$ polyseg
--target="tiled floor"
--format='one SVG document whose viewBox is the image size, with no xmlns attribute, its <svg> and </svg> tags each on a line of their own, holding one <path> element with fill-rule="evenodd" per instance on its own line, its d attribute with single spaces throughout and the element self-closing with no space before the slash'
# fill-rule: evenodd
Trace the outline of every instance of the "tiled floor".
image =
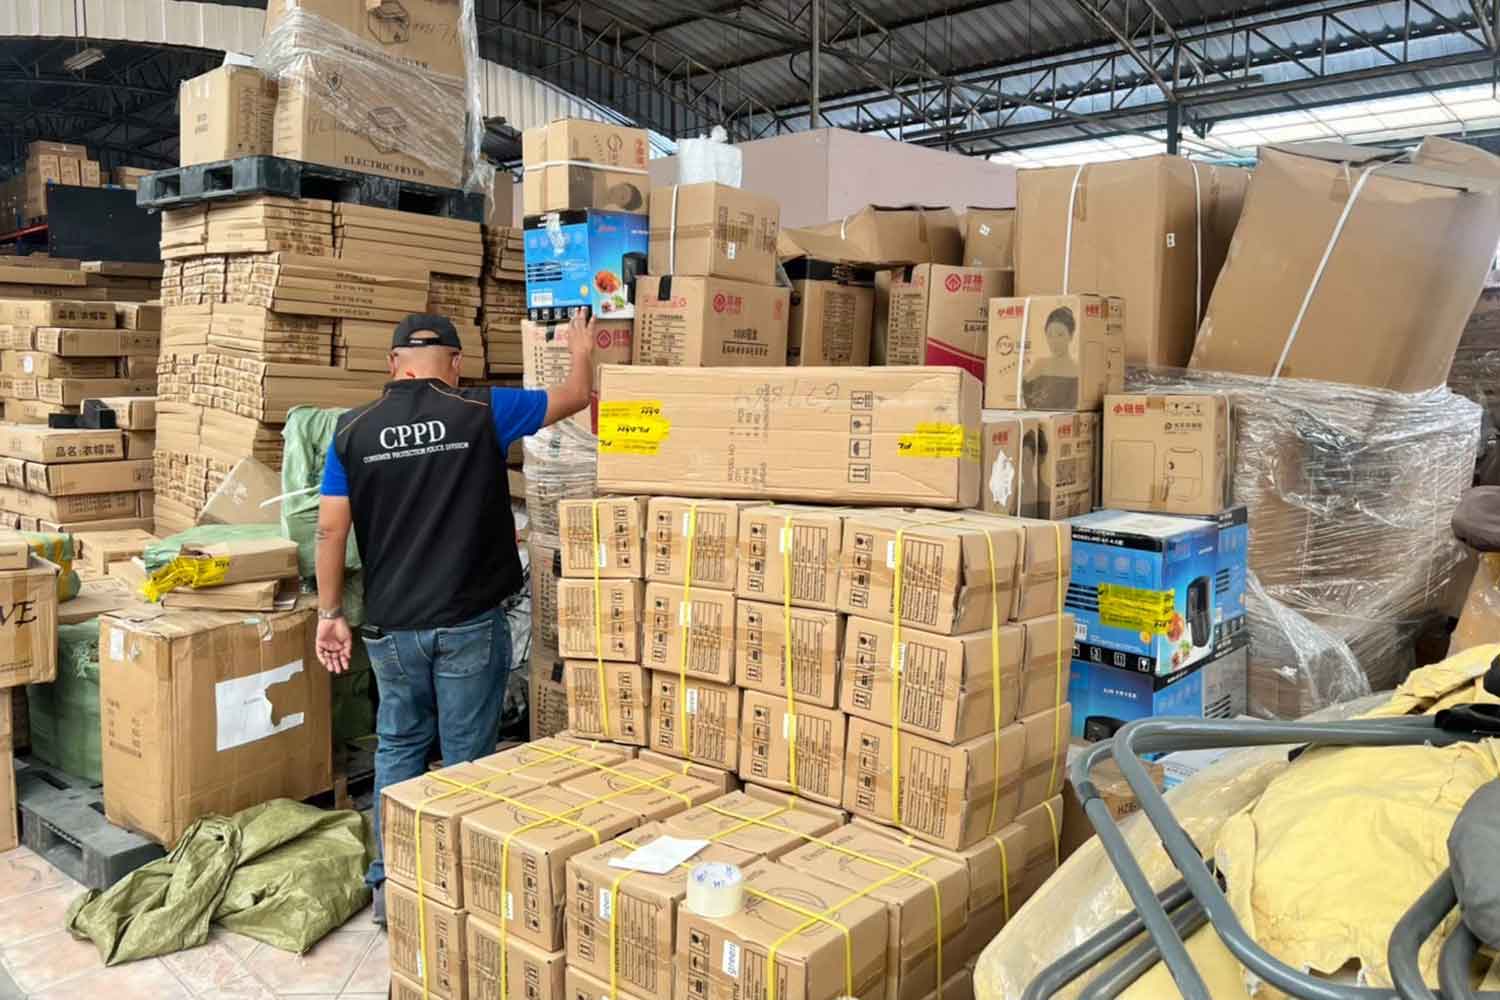
<svg viewBox="0 0 1500 1000">
<path fill-rule="evenodd" d="M 75 942 L 62 926 L 67 906 L 84 889 L 26 848 L 0 854 L 0 1000 L 60 1000 L 79 997 L 108 997 L 112 1000 L 266 1000 L 385 1000 L 389 979 L 385 933 L 372 925 L 369 910 L 357 915 L 304 956 L 297 956 L 214 927 L 205 946 L 162 957 L 104 969 L 92 942 Z"/>
</svg>

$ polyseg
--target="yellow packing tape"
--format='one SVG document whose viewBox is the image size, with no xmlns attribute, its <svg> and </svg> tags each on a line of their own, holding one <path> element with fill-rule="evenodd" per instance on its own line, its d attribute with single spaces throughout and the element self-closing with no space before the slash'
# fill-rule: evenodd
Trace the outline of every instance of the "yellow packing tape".
<svg viewBox="0 0 1500 1000">
<path fill-rule="evenodd" d="M 607 677 L 602 654 L 603 644 L 602 631 L 602 593 L 599 556 L 600 548 L 599 510 L 600 500 L 596 497 L 591 504 L 591 545 L 594 594 L 593 600 L 594 641 L 596 656 L 596 672 L 599 690 L 602 736 L 606 739 L 610 737 L 609 717 L 607 703 Z"/>
<path fill-rule="evenodd" d="M 787 709 L 788 781 L 794 794 L 799 790 L 799 780 L 797 758 L 798 731 L 795 695 L 794 691 L 792 601 L 793 575 L 792 571 L 793 521 L 791 514 L 784 518 L 780 541 L 782 559 L 783 583 L 784 680 L 786 688 Z"/>
</svg>

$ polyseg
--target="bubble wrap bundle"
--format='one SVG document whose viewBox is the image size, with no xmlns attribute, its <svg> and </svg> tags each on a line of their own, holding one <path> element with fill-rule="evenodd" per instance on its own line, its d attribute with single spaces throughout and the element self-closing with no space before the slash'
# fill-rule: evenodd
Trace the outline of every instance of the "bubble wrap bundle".
<svg viewBox="0 0 1500 1000">
<path fill-rule="evenodd" d="M 479 155 L 483 124 L 474 0 L 411 0 L 368 5 L 351 18 L 347 0 L 272 0 L 268 29 L 256 56 L 256 68 L 305 101 L 303 113 L 318 112 L 313 120 L 336 122 L 302 127 L 316 131 L 335 129 L 358 134 L 369 140 L 371 157 L 404 156 L 426 165 L 431 176 L 414 175 L 409 179 L 472 191 L 490 191 L 494 169 Z"/>
<path fill-rule="evenodd" d="M 1481 425 L 1480 407 L 1445 387 L 1409 394 L 1308 380 L 1279 380 L 1199 371 L 1131 369 L 1127 387 L 1133 391 L 1228 394 L 1235 409 L 1234 501 L 1247 505 L 1250 527 L 1248 610 L 1251 641 L 1250 701 L 1256 715 L 1290 717 L 1396 685 L 1414 665 L 1412 638 L 1434 612 L 1464 552 L 1449 525 L 1460 496 L 1472 483 Z"/>
</svg>

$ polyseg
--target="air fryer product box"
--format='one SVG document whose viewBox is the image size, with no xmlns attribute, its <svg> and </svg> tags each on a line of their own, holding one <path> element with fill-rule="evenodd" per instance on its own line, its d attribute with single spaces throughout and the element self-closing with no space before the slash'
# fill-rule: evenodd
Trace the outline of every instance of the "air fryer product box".
<svg viewBox="0 0 1500 1000">
<path fill-rule="evenodd" d="M 603 319 L 631 318 L 634 314 L 633 289 L 636 277 L 646 272 L 649 235 L 648 216 L 641 214 L 580 209 L 554 212 L 526 217 L 523 224 L 528 318 L 538 322 L 568 319 L 572 311 L 581 306 L 591 307 L 594 316 Z"/>
<path fill-rule="evenodd" d="M 1120 298 L 1095 295 L 1064 295 L 990 299 L 987 310 L 987 338 L 979 353 L 984 354 L 985 406 L 991 408 L 1083 411 L 1097 410 L 1106 394 L 1123 390 L 1125 341 L 1125 302 Z"/>
<path fill-rule="evenodd" d="M 788 364 L 792 366 L 864 366 L 870 363 L 875 297 L 873 271 L 804 257 L 785 262 L 786 272 L 792 284 L 789 318 Z"/>
<path fill-rule="evenodd" d="M 1232 718 L 1247 711 L 1248 646 L 1241 644 L 1222 651 L 1208 661 L 1199 661 L 1167 675 L 1152 675 L 1081 659 L 1073 660 L 1069 679 L 1068 696 L 1073 709 L 1072 735 L 1092 742 L 1110 738 L 1126 723 L 1141 718 L 1166 715 L 1211 718 Z"/>
<path fill-rule="evenodd" d="M 1231 458 L 1230 408 L 1226 396 L 1211 394 L 1125 394 L 1106 396 L 1103 421 L 1103 507 L 1117 509 L 1193 515 L 1213 515 L 1224 509 L 1230 498 L 1232 469 Z"/>
<path fill-rule="evenodd" d="M 1235 512 L 1226 512 L 1222 529 L 1219 516 L 1203 519 L 1103 510 L 1072 519 L 1072 576 L 1066 604 L 1076 617 L 1074 658 L 1158 677 L 1176 674 L 1221 653 L 1240 641 L 1245 629 L 1243 590 L 1247 533 L 1242 536 Z"/>
</svg>

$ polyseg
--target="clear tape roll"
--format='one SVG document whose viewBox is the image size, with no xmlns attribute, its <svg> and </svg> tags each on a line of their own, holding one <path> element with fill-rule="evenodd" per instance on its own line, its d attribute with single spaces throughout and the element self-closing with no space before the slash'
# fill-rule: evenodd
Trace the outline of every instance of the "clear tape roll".
<svg viewBox="0 0 1500 1000">
<path fill-rule="evenodd" d="M 744 884 L 742 872 L 736 865 L 717 862 L 705 862 L 697 865 L 690 871 L 687 886 L 686 904 L 691 911 L 699 915 L 712 918 L 726 917 L 741 911 L 744 898 Z"/>
</svg>

